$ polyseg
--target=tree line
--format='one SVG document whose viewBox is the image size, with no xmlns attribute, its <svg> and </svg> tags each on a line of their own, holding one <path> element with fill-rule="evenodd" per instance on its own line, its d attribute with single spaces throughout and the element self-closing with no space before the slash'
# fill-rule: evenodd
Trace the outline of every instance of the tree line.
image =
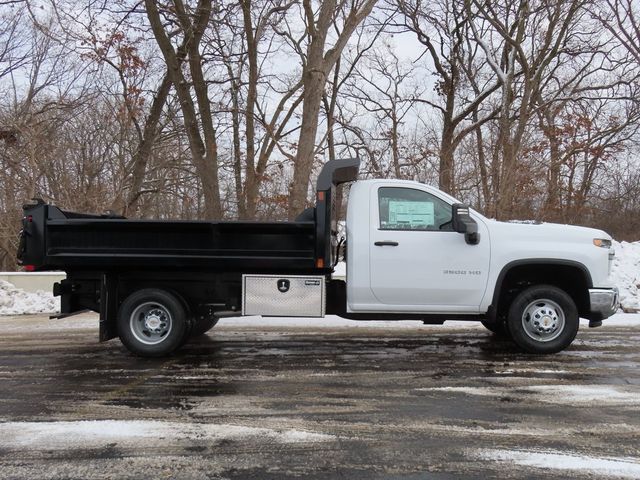
<svg viewBox="0 0 640 480">
<path fill-rule="evenodd" d="M 497 219 L 527 219 L 585 224 L 606 229 L 620 239 L 640 237 L 640 163 L 637 159 L 640 119 L 640 8 L 634 0 L 359 0 L 112 1 L 20 0 L 0 4 L 0 269 L 14 269 L 22 203 L 37 196 L 67 209 L 100 212 L 110 210 L 132 217 L 200 219 L 292 219 L 313 200 L 312 182 L 321 165 L 330 159 L 359 156 L 363 176 L 405 178 L 431 183 Z"/>
</svg>

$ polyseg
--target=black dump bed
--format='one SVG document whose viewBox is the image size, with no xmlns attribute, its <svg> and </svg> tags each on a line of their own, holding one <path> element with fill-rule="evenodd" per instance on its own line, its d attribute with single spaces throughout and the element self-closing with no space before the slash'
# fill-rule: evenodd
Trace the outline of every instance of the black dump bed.
<svg viewBox="0 0 640 480">
<path fill-rule="evenodd" d="M 305 272 L 330 270 L 335 252 L 335 221 L 332 217 L 336 185 L 356 179 L 359 161 L 353 159 L 328 162 L 319 176 L 316 207 L 300 217 L 300 221 L 289 222 L 170 221 L 129 219 L 110 215 L 90 215 L 65 211 L 55 206 L 40 202 L 24 206 L 23 230 L 18 256 L 20 263 L 28 270 L 123 270 L 142 269 L 175 270 Z"/>
<path fill-rule="evenodd" d="M 79 216 L 73 212 L 66 212 L 53 205 L 38 204 L 25 206 L 25 244 L 21 259 L 24 265 L 33 265 L 33 269 L 40 270 L 54 269 L 99 270 L 118 267 L 164 269 L 251 270 L 274 269 L 312 269 L 315 264 L 315 222 L 287 222 L 275 223 L 133 220 L 100 216 Z"/>
</svg>

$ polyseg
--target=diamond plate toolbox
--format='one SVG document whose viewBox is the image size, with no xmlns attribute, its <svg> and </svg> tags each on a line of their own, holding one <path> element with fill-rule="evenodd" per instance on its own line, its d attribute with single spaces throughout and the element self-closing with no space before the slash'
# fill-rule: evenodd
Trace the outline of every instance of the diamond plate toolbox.
<svg viewBox="0 0 640 480">
<path fill-rule="evenodd" d="M 321 276 L 288 276 L 266 275 L 243 275 L 243 292 L 242 315 L 282 316 L 317 317 L 323 317 L 325 313 L 325 278 Z"/>
</svg>

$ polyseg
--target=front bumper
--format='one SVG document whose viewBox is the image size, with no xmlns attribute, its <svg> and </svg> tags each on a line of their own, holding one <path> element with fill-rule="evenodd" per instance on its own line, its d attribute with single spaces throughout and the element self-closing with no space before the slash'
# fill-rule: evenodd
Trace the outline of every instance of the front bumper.
<svg viewBox="0 0 640 480">
<path fill-rule="evenodd" d="M 590 321 L 590 326 L 600 326 L 602 320 L 608 318 L 616 312 L 619 306 L 619 295 L 618 288 L 614 287 L 612 288 L 599 288 L 589 289 L 590 307 L 590 313 L 588 317 Z"/>
</svg>

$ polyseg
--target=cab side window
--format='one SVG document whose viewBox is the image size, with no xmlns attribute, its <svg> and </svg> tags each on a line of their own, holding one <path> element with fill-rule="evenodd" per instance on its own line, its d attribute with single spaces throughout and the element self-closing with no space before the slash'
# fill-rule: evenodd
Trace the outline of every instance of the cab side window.
<svg viewBox="0 0 640 480">
<path fill-rule="evenodd" d="M 384 230 L 406 230 L 429 231 L 451 231 L 452 210 L 449 204 L 427 192 L 410 188 L 394 187 L 381 187 L 378 191 L 379 215 L 380 222 L 379 229 Z"/>
</svg>

